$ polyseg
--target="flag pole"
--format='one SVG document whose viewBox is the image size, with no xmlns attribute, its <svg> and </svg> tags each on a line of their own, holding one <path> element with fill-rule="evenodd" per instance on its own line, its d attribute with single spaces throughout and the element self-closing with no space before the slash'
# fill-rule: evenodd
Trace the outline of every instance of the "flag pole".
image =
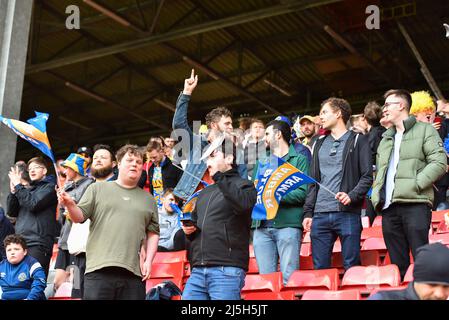
<svg viewBox="0 0 449 320">
<path fill-rule="evenodd" d="M 321 188 L 322 188 L 330 193 L 336 197 L 336 193 L 335 193 L 320 183 L 316 181 L 316 182 L 320 187 Z"/>
<path fill-rule="evenodd" d="M 61 178 L 59 172 L 59 171 L 55 162 L 53 162 L 53 165 L 55 170 L 57 181 L 57 185 L 59 190 L 60 188 L 62 191 L 62 187 L 63 187 L 61 182 Z"/>
</svg>

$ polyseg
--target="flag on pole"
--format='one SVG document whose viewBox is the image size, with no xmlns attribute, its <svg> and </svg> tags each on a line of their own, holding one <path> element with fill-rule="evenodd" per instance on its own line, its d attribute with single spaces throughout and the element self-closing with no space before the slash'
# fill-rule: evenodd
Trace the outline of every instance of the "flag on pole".
<svg viewBox="0 0 449 320">
<path fill-rule="evenodd" d="M 27 120 L 28 123 L 12 119 L 5 118 L 0 115 L 0 121 L 11 129 L 19 136 L 30 143 L 41 151 L 51 159 L 54 164 L 55 160 L 51 148 L 47 135 L 46 128 L 46 122 L 50 116 L 46 113 L 35 112 L 36 117 Z"/>
<path fill-rule="evenodd" d="M 279 203 L 282 198 L 283 197 L 303 184 L 316 183 L 314 179 L 308 176 L 292 165 L 284 160 L 273 155 L 264 162 L 259 162 L 259 164 L 255 182 L 257 193 L 257 200 L 252 212 L 252 218 L 256 220 L 270 220 L 275 218 L 279 207 Z"/>
</svg>

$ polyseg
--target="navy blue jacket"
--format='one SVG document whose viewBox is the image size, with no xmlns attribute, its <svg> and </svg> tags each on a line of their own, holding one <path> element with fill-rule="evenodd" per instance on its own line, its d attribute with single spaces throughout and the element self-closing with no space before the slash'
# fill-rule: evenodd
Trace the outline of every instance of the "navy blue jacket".
<svg viewBox="0 0 449 320">
<path fill-rule="evenodd" d="M 28 255 L 27 254 L 20 263 L 16 265 L 11 264 L 5 259 L 0 262 L 0 286 L 3 292 L 1 298 L 3 300 L 21 300 L 25 299 L 30 300 L 45 300 L 46 276 L 44 271 L 39 262 L 34 258 Z"/>
</svg>

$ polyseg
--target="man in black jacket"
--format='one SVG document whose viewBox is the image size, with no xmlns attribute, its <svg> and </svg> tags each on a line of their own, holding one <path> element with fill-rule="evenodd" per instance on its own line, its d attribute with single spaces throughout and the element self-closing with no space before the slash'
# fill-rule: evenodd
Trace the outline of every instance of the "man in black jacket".
<svg viewBox="0 0 449 320">
<path fill-rule="evenodd" d="M 12 217 L 17 217 L 15 228 L 16 232 L 24 237 L 27 243 L 29 254 L 40 262 L 47 276 L 57 228 L 56 217 L 57 197 L 55 189 L 55 180 L 53 176 L 46 176 L 47 172 L 47 168 L 44 159 L 37 157 L 28 161 L 28 170 L 31 181 L 30 188 L 25 188 L 21 183 L 21 175 L 16 168 L 11 168 L 9 175 L 11 187 L 11 192 L 8 196 L 7 201 L 7 214 Z"/>
<path fill-rule="evenodd" d="M 251 217 L 251 213 L 256 201 L 257 192 L 253 184 L 249 181 L 240 177 L 235 163 L 236 155 L 236 147 L 232 141 L 223 137 L 215 139 L 201 159 L 207 158 L 207 165 L 209 172 L 215 183 L 207 187 L 200 192 L 195 208 L 192 214 L 193 225 L 183 224 L 183 230 L 191 241 L 191 261 L 192 271 L 183 293 L 183 300 L 239 300 L 249 262 L 249 244 Z"/>
<path fill-rule="evenodd" d="M 331 267 L 331 258 L 332 248 L 338 236 L 342 245 L 343 264 L 345 269 L 360 264 L 361 208 L 365 196 L 372 184 L 372 158 L 367 136 L 362 135 L 346 129 L 346 124 L 351 114 L 351 107 L 347 101 L 339 98 L 329 98 L 322 103 L 319 117 L 322 123 L 323 128 L 330 131 L 329 135 L 321 136 L 314 145 L 312 163 L 310 167 L 310 176 L 332 191 L 335 195 L 315 184 L 310 184 L 308 193 L 304 207 L 305 218 L 303 224 L 305 232 L 311 230 L 311 239 L 314 269 L 326 269 Z"/>
</svg>

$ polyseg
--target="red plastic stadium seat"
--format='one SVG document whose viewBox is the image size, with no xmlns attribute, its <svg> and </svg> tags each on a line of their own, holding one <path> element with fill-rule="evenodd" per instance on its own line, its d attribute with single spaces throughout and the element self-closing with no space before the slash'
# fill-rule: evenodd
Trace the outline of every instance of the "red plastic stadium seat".
<svg viewBox="0 0 449 320">
<path fill-rule="evenodd" d="M 281 290 L 282 291 L 294 292 L 296 295 L 301 294 L 311 288 L 320 289 L 337 290 L 339 282 L 339 274 L 337 269 L 323 269 L 321 270 L 297 270 L 292 273 L 288 282 Z"/>
<path fill-rule="evenodd" d="M 248 270 L 247 274 L 258 274 L 259 272 L 257 263 L 256 258 L 249 258 L 249 263 Z"/>
<path fill-rule="evenodd" d="M 413 281 L 413 274 L 414 264 L 410 264 L 409 268 L 407 270 L 406 275 L 405 273 L 403 284 L 405 284 L 405 285 Z"/>
<path fill-rule="evenodd" d="M 281 272 L 275 272 L 268 274 L 250 274 L 246 275 L 245 280 L 245 284 L 242 290 L 242 294 L 253 292 L 264 291 L 279 292 L 282 285 L 282 276 Z"/>
<path fill-rule="evenodd" d="M 442 221 L 444 221 L 444 215 L 449 212 L 449 210 L 443 210 L 439 211 L 432 211 L 432 223 L 436 223 L 437 224 Z"/>
<path fill-rule="evenodd" d="M 449 233 L 449 229 L 446 224 L 445 221 L 441 221 L 438 226 L 436 232 L 436 234 L 440 234 Z"/>
<path fill-rule="evenodd" d="M 362 226 L 364 228 L 368 228 L 370 227 L 370 223 L 369 218 L 368 216 L 365 216 L 361 218 Z"/>
<path fill-rule="evenodd" d="M 361 240 L 365 240 L 369 238 L 373 238 L 375 237 L 379 238 L 383 238 L 382 229 L 382 227 L 380 226 L 375 226 L 377 227 L 366 228 L 362 230 L 361 236 Z"/>
<path fill-rule="evenodd" d="M 187 250 L 181 250 L 183 251 L 167 252 L 157 252 L 153 261 L 153 263 L 164 263 L 183 262 L 187 262 Z"/>
<path fill-rule="evenodd" d="M 382 252 L 386 252 L 387 249 L 386 246 L 385 242 L 383 238 L 374 237 L 372 238 L 367 238 L 363 243 L 361 249 L 362 251 L 367 250 L 376 250 Z"/>
<path fill-rule="evenodd" d="M 430 236 L 429 237 L 429 244 L 439 242 L 445 245 L 449 245 L 449 233 L 442 233 L 440 234 L 434 234 Z"/>
<path fill-rule="evenodd" d="M 382 216 L 376 216 L 373 222 L 372 227 L 381 226 L 382 226 Z"/>
<path fill-rule="evenodd" d="M 300 252 L 300 256 L 307 257 L 307 256 L 311 256 L 312 251 L 311 250 L 311 243 L 304 243 L 301 245 Z"/>
<path fill-rule="evenodd" d="M 172 263 L 153 263 L 152 265 L 151 274 L 151 278 L 182 278 L 184 275 L 184 262 L 176 262 Z"/>
<path fill-rule="evenodd" d="M 295 297 L 293 292 L 251 292 L 253 293 L 248 293 L 244 295 L 244 300 L 296 300 L 296 297 Z"/>
<path fill-rule="evenodd" d="M 388 265 L 386 266 L 356 266 L 347 270 L 343 277 L 341 287 L 343 289 L 359 289 L 363 295 L 363 293 L 368 293 L 376 288 L 384 286 L 396 287 L 400 285 L 401 279 L 399 270 L 396 265 Z"/>
<path fill-rule="evenodd" d="M 361 296 L 360 291 L 355 289 L 353 290 L 330 291 L 322 290 L 307 290 L 303 295 L 301 300 L 361 300 Z"/>
</svg>

